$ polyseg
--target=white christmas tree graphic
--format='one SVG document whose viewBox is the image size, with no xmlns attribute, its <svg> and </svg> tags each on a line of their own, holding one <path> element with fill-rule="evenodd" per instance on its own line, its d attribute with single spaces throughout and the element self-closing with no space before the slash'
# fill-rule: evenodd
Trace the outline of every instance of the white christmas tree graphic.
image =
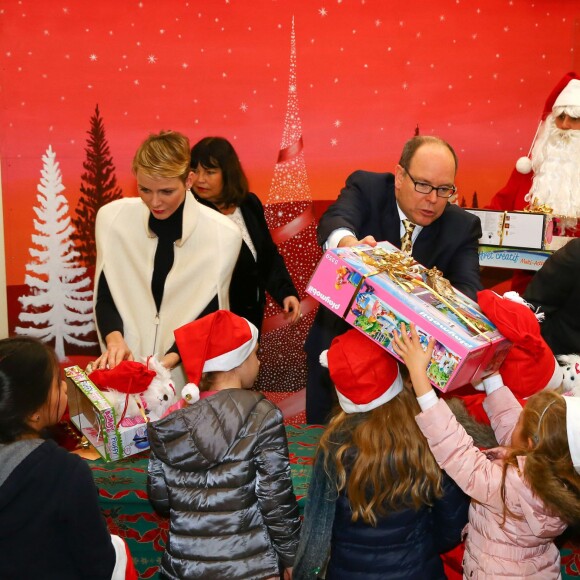
<svg viewBox="0 0 580 580">
<path fill-rule="evenodd" d="M 82 347 L 93 347 L 95 343 L 77 338 L 85 336 L 94 330 L 92 315 L 92 294 L 90 277 L 85 276 L 86 268 L 78 266 L 79 253 L 75 250 L 71 235 L 74 231 L 69 214 L 68 201 L 62 193 L 64 188 L 56 156 L 50 145 L 42 158 L 43 164 L 37 198 L 38 204 L 33 209 L 36 215 L 34 222 L 35 232 L 32 236 L 33 246 L 29 250 L 33 260 L 26 265 L 25 283 L 30 289 L 29 295 L 18 298 L 24 308 L 19 315 L 19 321 L 24 324 L 15 328 L 16 333 L 35 337 L 45 342 L 54 342 L 55 351 L 60 361 L 65 358 L 65 343 Z"/>
<path fill-rule="evenodd" d="M 269 297 L 266 307 L 261 344 L 263 364 L 257 386 L 262 390 L 281 392 L 296 392 L 304 389 L 306 382 L 306 356 L 303 350 L 304 341 L 314 317 L 317 305 L 313 299 L 305 295 L 305 288 L 321 255 L 316 239 L 316 226 L 306 168 L 297 90 L 295 30 L 292 19 L 288 102 L 281 144 L 269 194 L 265 208 L 265 215 L 274 240 L 278 247 L 300 296 L 303 318 L 297 326 L 288 326 L 274 301 Z M 295 397 L 285 399 L 280 405 L 287 417 L 291 415 L 290 408 L 294 411 L 303 409 L 303 391 L 300 400 Z"/>
</svg>

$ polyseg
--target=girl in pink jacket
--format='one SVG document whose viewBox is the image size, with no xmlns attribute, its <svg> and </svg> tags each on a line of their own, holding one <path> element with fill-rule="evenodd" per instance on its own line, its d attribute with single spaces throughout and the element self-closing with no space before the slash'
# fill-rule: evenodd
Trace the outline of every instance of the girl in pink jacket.
<svg viewBox="0 0 580 580">
<path fill-rule="evenodd" d="M 483 452 L 479 450 L 456 419 L 444 400 L 439 399 L 429 383 L 426 372 L 434 344 L 432 339 L 424 352 L 415 328 L 412 324 L 410 336 L 403 330 L 394 340 L 394 349 L 407 365 L 415 393 L 422 410 L 416 420 L 439 464 L 472 499 L 465 533 L 464 578 L 472 579 L 489 578 L 499 579 L 522 578 L 547 580 L 560 578 L 560 553 L 553 541 L 566 529 L 568 524 L 580 522 L 580 398 L 562 396 L 553 391 L 542 391 L 530 397 L 523 409 L 497 373 L 484 380 L 487 397 L 483 404 L 501 447 Z"/>
</svg>

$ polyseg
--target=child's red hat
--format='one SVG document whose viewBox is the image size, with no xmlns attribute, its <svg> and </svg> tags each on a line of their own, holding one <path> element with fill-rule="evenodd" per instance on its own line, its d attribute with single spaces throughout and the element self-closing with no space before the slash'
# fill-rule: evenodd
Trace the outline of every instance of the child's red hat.
<svg viewBox="0 0 580 580">
<path fill-rule="evenodd" d="M 532 310 L 518 295 L 513 296 L 516 300 L 501 296 L 490 290 L 483 290 L 478 293 L 477 297 L 479 306 L 487 317 L 494 323 L 503 336 L 511 341 L 513 345 L 499 370 L 504 382 L 517 397 L 526 398 L 545 388 L 557 388 L 562 382 L 563 377 L 561 369 L 550 348 L 541 335 L 539 322 Z"/>
<path fill-rule="evenodd" d="M 404 387 L 396 359 L 386 351 L 358 330 L 352 329 L 333 339 L 329 351 L 324 351 L 321 356 L 321 364 L 328 367 L 331 378 L 335 386 L 339 402 L 343 410 L 347 413 L 367 412 L 386 403 L 400 393 Z"/>
<path fill-rule="evenodd" d="M 219 310 L 187 324 L 174 331 L 176 342 L 185 372 L 192 386 L 198 386 L 203 372 L 220 371 L 228 371 L 240 365 L 250 356 L 258 341 L 258 329 L 246 319 L 226 310 Z"/>
</svg>

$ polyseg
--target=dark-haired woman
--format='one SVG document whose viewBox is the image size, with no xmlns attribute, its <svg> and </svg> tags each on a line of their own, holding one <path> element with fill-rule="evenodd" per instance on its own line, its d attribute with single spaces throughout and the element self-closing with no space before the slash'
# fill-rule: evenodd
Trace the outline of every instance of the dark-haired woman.
<svg viewBox="0 0 580 580">
<path fill-rule="evenodd" d="M 300 315 L 300 304 L 297 291 L 284 262 L 272 238 L 267 225 L 262 204 L 257 196 L 249 191 L 248 182 L 234 148 L 226 139 L 219 137 L 206 137 L 198 142 L 191 150 L 191 166 L 194 175 L 192 188 L 198 200 L 227 216 L 240 227 L 243 240 L 242 249 L 232 277 L 230 288 L 230 310 L 247 319 L 260 329 L 263 321 L 266 291 L 273 297 L 283 310 L 289 323 L 298 322 Z"/>
</svg>

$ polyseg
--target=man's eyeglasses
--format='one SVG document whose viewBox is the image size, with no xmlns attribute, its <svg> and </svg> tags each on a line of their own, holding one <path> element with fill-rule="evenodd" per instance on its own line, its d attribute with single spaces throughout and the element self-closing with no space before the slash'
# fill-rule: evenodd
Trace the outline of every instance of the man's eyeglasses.
<svg viewBox="0 0 580 580">
<path fill-rule="evenodd" d="M 404 166 L 403 169 L 413 183 L 415 191 L 420 193 L 426 195 L 430 194 L 434 189 L 437 196 L 441 198 L 449 198 L 456 194 L 457 189 L 455 185 L 451 186 L 442 186 L 436 187 L 424 182 L 416 181 Z"/>
</svg>

